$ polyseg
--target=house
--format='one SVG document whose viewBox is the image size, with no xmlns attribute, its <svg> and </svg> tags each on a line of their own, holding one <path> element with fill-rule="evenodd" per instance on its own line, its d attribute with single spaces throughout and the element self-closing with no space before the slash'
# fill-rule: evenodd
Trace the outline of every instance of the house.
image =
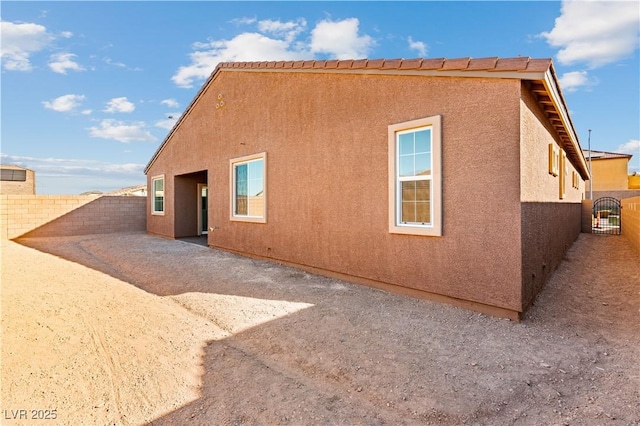
<svg viewBox="0 0 640 426">
<path fill-rule="evenodd" d="M 0 194 L 7 195 L 34 195 L 36 191 L 35 182 L 35 171 L 15 165 L 4 164 L 0 164 Z"/>
<path fill-rule="evenodd" d="M 599 198 L 608 196 L 619 199 L 628 198 L 635 196 L 640 196 L 640 182 L 635 175 L 628 175 L 629 160 L 633 157 L 629 154 L 591 150 L 584 150 L 584 155 L 590 165 L 592 179 L 586 182 L 586 191 L 588 195 L 591 193 L 591 182 L 593 186 L 593 199 L 596 200 Z"/>
<path fill-rule="evenodd" d="M 521 57 L 505 59 L 491 58 L 239 62 L 219 63 L 145 168 L 149 186 L 147 232 L 171 238 L 207 234 L 209 246 L 302 268 L 316 273 L 512 319 L 520 319 L 580 232 L 581 203 L 588 169 L 551 60 Z"/>
<path fill-rule="evenodd" d="M 147 186 L 145 182 L 145 184 L 135 185 L 122 188 L 108 192 L 106 195 L 119 196 L 136 196 L 147 197 Z"/>
<path fill-rule="evenodd" d="M 81 193 L 80 195 L 97 195 L 120 196 L 134 196 L 147 197 L 147 183 L 143 184 L 125 187 L 121 188 L 105 193 L 98 190 L 94 190 Z"/>
</svg>

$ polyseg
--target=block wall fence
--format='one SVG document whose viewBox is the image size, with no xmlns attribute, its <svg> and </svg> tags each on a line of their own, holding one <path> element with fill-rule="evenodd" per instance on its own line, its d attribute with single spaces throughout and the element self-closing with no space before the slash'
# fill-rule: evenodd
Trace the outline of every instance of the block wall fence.
<svg viewBox="0 0 640 426">
<path fill-rule="evenodd" d="M 640 196 L 638 197 L 628 198 L 621 200 L 622 209 L 621 212 L 622 234 L 627 238 L 635 249 L 638 256 L 638 260 L 640 261 Z"/>
<path fill-rule="evenodd" d="M 62 236 L 123 232 L 146 232 L 146 197 L 128 196 L 78 196 L 56 195 L 0 195 L 0 235 L 2 239 L 12 239 L 20 237 L 39 237 Z"/>
</svg>

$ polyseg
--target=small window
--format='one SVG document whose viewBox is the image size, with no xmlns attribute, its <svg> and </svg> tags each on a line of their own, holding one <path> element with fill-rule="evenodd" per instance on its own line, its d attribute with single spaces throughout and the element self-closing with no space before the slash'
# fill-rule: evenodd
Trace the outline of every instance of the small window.
<svg viewBox="0 0 640 426">
<path fill-rule="evenodd" d="M 231 220 L 240 221 L 266 223 L 266 152 L 254 155 L 231 160 Z"/>
<path fill-rule="evenodd" d="M 152 214 L 164 214 L 164 176 L 157 177 L 152 177 Z"/>
<path fill-rule="evenodd" d="M 442 235 L 441 229 L 441 143 L 440 116 L 426 118 L 389 126 L 389 189 L 390 193 L 389 218 L 389 232 L 394 233 L 436 236 Z"/>
<path fill-rule="evenodd" d="M 8 169 L 0 169 L 0 181 L 17 181 L 22 182 L 26 181 L 26 170 Z"/>
</svg>

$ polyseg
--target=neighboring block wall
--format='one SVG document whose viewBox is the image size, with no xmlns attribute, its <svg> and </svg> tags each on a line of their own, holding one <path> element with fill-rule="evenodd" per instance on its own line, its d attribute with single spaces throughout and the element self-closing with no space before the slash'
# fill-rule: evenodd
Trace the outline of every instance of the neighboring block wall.
<svg viewBox="0 0 640 426">
<path fill-rule="evenodd" d="M 624 199 L 621 202 L 622 206 L 621 215 L 622 233 L 631 243 L 634 247 L 640 260 L 640 197 L 636 197 L 632 198 Z"/>
<path fill-rule="evenodd" d="M 0 201 L 1 237 L 10 239 L 21 237 L 65 236 L 103 233 L 144 231 L 146 227 L 146 197 L 104 196 L 100 197 L 90 196 L 28 195 L 0 195 Z"/>
</svg>

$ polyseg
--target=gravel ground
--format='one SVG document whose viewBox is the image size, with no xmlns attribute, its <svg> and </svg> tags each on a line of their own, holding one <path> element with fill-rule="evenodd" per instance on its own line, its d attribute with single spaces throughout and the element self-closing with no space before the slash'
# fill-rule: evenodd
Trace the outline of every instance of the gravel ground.
<svg viewBox="0 0 640 426">
<path fill-rule="evenodd" d="M 463 424 L 486 425 L 640 425 L 640 262 L 625 238 L 581 234 L 523 321 L 518 323 L 317 276 L 269 262 L 250 259 L 184 242 L 159 238 L 140 233 L 30 239 L 2 243 L 2 337 L 1 368 L 2 424 L 41 424 L 96 425 L 116 424 L 199 425 L 226 424 L 302 425 L 333 424 L 366 425 Z"/>
</svg>

